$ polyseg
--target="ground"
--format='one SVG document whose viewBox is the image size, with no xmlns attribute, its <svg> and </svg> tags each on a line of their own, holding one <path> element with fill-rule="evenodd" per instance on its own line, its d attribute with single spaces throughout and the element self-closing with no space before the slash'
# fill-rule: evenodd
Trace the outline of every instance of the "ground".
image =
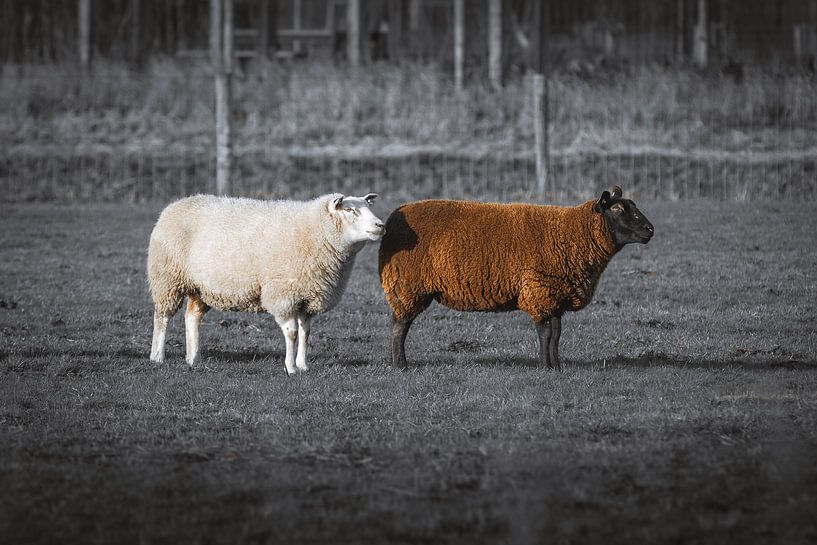
<svg viewBox="0 0 817 545">
<path fill-rule="evenodd" d="M 536 335 L 526 315 L 461 313 L 434 306 L 418 319 L 408 338 L 409 372 L 386 367 L 389 314 L 376 276 L 376 246 L 363 250 L 342 304 L 313 322 L 309 373 L 287 378 L 283 366 L 284 339 L 271 317 L 213 311 L 202 325 L 203 363 L 190 371 L 183 359 L 183 325 L 180 315 L 171 322 L 167 363 L 150 363 L 151 310 L 144 272 L 148 234 L 161 205 L 0 205 L 0 539 L 5 543 L 616 543 L 620 542 L 805 543 L 817 541 L 817 217 L 811 204 L 687 202 L 638 202 L 657 229 L 650 245 L 626 247 L 613 261 L 601 280 L 593 305 L 564 319 L 561 351 L 566 369 L 561 373 L 535 367 Z M 375 206 L 383 219 L 398 201 Z"/>
</svg>

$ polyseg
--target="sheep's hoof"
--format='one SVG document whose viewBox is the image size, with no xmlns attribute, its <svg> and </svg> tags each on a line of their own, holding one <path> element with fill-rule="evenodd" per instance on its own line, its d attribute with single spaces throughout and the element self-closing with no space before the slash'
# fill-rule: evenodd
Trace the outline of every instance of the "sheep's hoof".
<svg viewBox="0 0 817 545">
<path fill-rule="evenodd" d="M 407 359 L 403 356 L 392 357 L 391 365 L 401 370 L 405 370 L 408 368 L 408 364 Z"/>
</svg>

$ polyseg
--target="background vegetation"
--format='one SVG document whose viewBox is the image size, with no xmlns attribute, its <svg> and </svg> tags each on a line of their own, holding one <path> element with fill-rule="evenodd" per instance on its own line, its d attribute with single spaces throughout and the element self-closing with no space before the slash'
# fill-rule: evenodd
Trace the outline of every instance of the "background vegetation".
<svg viewBox="0 0 817 545">
<path fill-rule="evenodd" d="M 447 72 L 437 64 L 373 64 L 354 71 L 327 61 L 249 64 L 235 79 L 234 127 L 236 168 L 233 185 L 237 194 L 264 196 L 308 196 L 361 183 L 379 191 L 416 197 L 445 195 L 529 200 L 535 177 L 532 97 L 528 77 L 517 75 L 497 90 L 475 78 L 458 94 Z M 550 82 L 551 198 L 585 198 L 614 183 L 625 183 L 637 196 L 668 199 L 709 197 L 718 199 L 807 198 L 817 195 L 814 137 L 817 132 L 817 80 L 806 70 L 748 68 L 738 80 L 734 74 L 644 66 L 576 73 L 566 69 L 554 70 Z M 4 200 L 163 200 L 199 191 L 212 191 L 213 107 L 211 74 L 205 64 L 163 59 L 139 71 L 120 63 L 99 63 L 85 76 L 70 66 L 7 65 L 0 80 L 0 180 Z"/>
<path fill-rule="evenodd" d="M 476 79 L 460 94 L 455 91 L 449 74 L 434 64 L 376 65 L 354 70 L 325 61 L 288 64 L 265 62 L 249 65 L 236 79 L 234 109 L 236 146 L 243 148 L 337 146 L 378 150 L 385 146 L 433 146 L 437 149 L 485 148 L 508 153 L 529 152 L 533 146 L 532 95 L 529 80 L 519 75 L 498 91 Z M 752 68 L 737 81 L 733 75 L 645 66 L 577 73 L 562 69 L 551 76 L 551 142 L 554 151 L 616 151 L 646 148 L 687 152 L 714 150 L 741 152 L 813 150 L 817 118 L 817 81 L 810 72 Z M 143 72 L 119 63 L 99 63 L 91 74 L 80 73 L 72 65 L 7 67 L 0 82 L 0 137 L 11 146 L 123 146 L 149 150 L 168 147 L 208 149 L 212 140 L 213 100 L 212 78 L 208 65 L 164 59 L 151 62 Z"/>
</svg>

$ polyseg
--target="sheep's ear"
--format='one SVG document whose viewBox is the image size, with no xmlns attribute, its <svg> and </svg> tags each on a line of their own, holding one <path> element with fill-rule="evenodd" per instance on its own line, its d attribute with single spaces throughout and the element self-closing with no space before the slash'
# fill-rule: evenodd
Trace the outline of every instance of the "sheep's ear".
<svg viewBox="0 0 817 545">
<path fill-rule="evenodd" d="M 363 197 L 367 204 L 372 205 L 378 196 L 378 194 L 374 193 L 371 193 L 367 194 Z"/>
<path fill-rule="evenodd" d="M 339 210 L 342 208 L 344 196 L 340 196 L 333 200 L 333 206 L 335 210 Z"/>
<path fill-rule="evenodd" d="M 617 198 L 621 198 L 623 194 L 622 188 L 618 185 L 614 185 L 612 189 L 612 193 L 613 197 Z"/>
<path fill-rule="evenodd" d="M 605 190 L 595 204 L 594 209 L 598 212 L 602 212 L 609 208 L 611 204 L 611 194 Z"/>
</svg>

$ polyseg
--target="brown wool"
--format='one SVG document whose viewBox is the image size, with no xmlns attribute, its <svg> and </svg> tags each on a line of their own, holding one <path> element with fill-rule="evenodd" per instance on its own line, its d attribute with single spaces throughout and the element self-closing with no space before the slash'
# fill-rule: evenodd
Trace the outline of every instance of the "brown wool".
<svg viewBox="0 0 817 545">
<path fill-rule="evenodd" d="M 525 204 L 496 204 L 459 201 L 427 200 L 401 206 L 389 217 L 379 253 L 379 271 L 385 295 L 397 319 L 414 317 L 435 300 L 451 308 L 466 311 L 497 311 L 524 310 L 537 322 L 555 313 L 579 310 L 589 303 L 601 274 L 618 248 L 602 214 L 593 211 L 594 200 L 571 208 Z"/>
</svg>

